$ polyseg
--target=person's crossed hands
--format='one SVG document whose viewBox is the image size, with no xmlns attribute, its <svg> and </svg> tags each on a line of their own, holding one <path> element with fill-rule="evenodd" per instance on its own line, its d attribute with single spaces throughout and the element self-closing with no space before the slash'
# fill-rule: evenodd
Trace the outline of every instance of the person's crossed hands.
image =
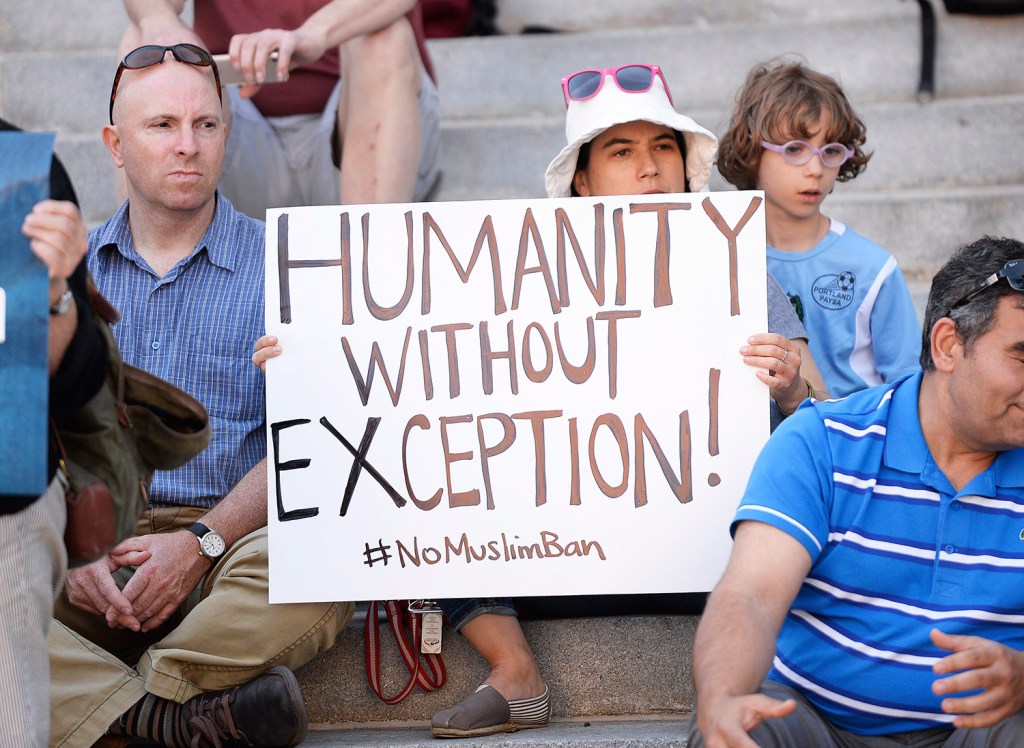
<svg viewBox="0 0 1024 748">
<path fill-rule="evenodd" d="M 69 599 L 77 608 L 105 617 L 108 627 L 147 632 L 159 627 L 178 609 L 209 568 L 209 562 L 199 555 L 196 536 L 187 530 L 131 537 L 121 542 L 104 558 L 92 564 L 69 570 L 66 586 Z M 135 567 L 135 572 L 123 590 L 119 590 L 112 574 L 120 567 Z"/>
</svg>

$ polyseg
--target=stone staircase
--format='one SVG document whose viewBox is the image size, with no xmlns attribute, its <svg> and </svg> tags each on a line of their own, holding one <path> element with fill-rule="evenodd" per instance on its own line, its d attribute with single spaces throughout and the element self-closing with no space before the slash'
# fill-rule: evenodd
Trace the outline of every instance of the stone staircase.
<svg viewBox="0 0 1024 748">
<path fill-rule="evenodd" d="M 865 174 L 837 187 L 825 211 L 887 247 L 900 261 L 921 311 L 931 275 L 956 245 L 986 233 L 1024 237 L 1024 33 L 1024 16 L 988 18 L 939 14 L 935 99 L 922 104 L 915 95 L 920 67 L 920 21 L 917 3 L 907 0 L 821 0 L 635 0 L 626 4 L 602 0 L 501 0 L 499 22 L 507 36 L 431 41 L 442 96 L 444 173 L 434 199 L 451 200 L 542 196 L 544 167 L 564 143 L 560 77 L 580 68 L 649 61 L 663 66 L 678 107 L 712 130 L 722 132 L 737 87 L 751 64 L 782 53 L 800 54 L 811 66 L 839 77 L 868 126 L 868 147 L 876 153 Z M 664 746 L 685 744 L 685 716 L 692 704 L 688 654 L 697 618 L 685 616 L 645 616 L 526 622 L 524 626 L 552 692 L 558 724 L 552 729 L 459 743 L 463 745 L 539 745 Z M 26 128 L 58 132 L 57 149 L 74 177 L 88 222 L 96 224 L 116 209 L 109 158 L 98 136 L 105 119 L 118 39 L 126 19 L 120 0 L 0 0 L 0 114 Z M 485 667 L 460 637 L 446 631 L 445 655 L 450 683 L 438 694 L 415 694 L 395 708 L 381 705 L 366 686 L 360 624 L 344 631 L 335 648 L 299 672 L 313 723 L 327 731 L 312 733 L 307 745 L 416 745 L 430 740 L 422 725 L 434 711 L 458 700 L 484 677 Z M 396 652 L 389 651 L 384 676 L 389 692 L 404 683 Z M 517 34 L 526 25 L 556 28 L 565 33 Z M 713 189 L 729 187 L 715 174 Z"/>
</svg>

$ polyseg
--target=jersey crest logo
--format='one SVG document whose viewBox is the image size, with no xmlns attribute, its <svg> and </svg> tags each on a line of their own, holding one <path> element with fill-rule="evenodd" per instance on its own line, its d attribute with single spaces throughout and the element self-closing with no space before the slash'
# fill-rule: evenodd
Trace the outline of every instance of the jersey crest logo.
<svg viewBox="0 0 1024 748">
<path fill-rule="evenodd" d="M 854 299 L 856 279 L 855 274 L 850 271 L 843 271 L 837 275 L 831 274 L 820 276 L 812 285 L 811 294 L 815 301 L 824 308 L 836 310 L 848 307 Z"/>
</svg>

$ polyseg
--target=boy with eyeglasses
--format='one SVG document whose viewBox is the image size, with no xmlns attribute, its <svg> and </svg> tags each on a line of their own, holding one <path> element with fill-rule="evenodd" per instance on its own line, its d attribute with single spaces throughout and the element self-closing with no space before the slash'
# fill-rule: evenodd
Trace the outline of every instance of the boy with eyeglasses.
<svg viewBox="0 0 1024 748">
<path fill-rule="evenodd" d="M 863 171 L 871 155 L 863 152 L 866 128 L 836 81 L 799 63 L 778 60 L 754 66 L 739 92 L 729 128 L 720 143 L 716 166 L 723 177 L 740 189 L 764 190 L 768 268 L 788 294 L 809 335 L 810 348 L 832 396 L 844 396 L 872 385 L 890 382 L 917 368 L 918 321 L 907 286 L 895 259 L 886 250 L 821 212 L 821 206 L 837 181 L 846 182 Z"/>
</svg>

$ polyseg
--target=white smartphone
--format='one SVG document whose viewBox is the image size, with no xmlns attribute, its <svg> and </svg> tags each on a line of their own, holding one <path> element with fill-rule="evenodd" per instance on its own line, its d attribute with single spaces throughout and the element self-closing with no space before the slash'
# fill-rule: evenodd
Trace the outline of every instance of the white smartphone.
<svg viewBox="0 0 1024 748">
<path fill-rule="evenodd" d="M 243 73 L 234 68 L 228 54 L 213 55 L 214 62 L 217 66 L 222 85 L 232 85 L 255 84 L 257 81 L 248 81 L 244 79 Z M 263 84 L 281 82 L 277 78 L 277 65 L 278 55 L 275 51 L 268 59 Z M 283 80 L 288 80 L 286 74 Z"/>
</svg>

